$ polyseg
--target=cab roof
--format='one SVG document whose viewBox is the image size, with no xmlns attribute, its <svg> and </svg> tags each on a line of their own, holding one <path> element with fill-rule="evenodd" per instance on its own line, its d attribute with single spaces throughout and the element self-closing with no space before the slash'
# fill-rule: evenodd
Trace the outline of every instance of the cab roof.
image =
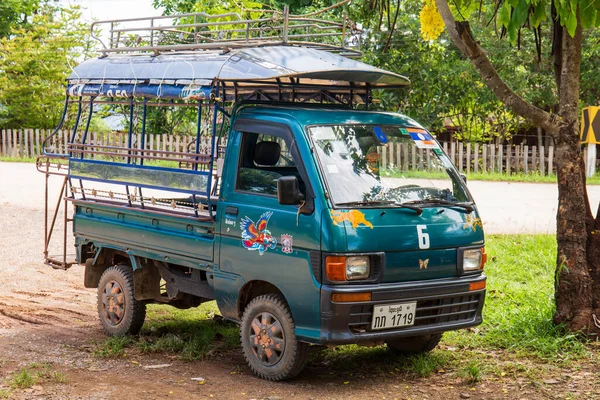
<svg viewBox="0 0 600 400">
<path fill-rule="evenodd" d="M 367 111 L 336 107 L 308 107 L 300 105 L 284 105 L 264 106 L 263 105 L 246 107 L 239 112 L 238 117 L 243 118 L 247 117 L 252 118 L 268 120 L 273 120 L 284 116 L 288 119 L 295 119 L 301 126 L 320 125 L 357 124 L 396 125 L 424 129 L 421 125 L 409 117 L 396 113 L 372 111 Z"/>
</svg>

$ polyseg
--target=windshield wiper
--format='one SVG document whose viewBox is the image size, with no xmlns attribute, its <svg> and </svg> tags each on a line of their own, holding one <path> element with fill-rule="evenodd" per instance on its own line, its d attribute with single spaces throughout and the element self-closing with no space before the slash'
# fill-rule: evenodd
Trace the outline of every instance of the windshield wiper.
<svg viewBox="0 0 600 400">
<path fill-rule="evenodd" d="M 444 205 L 452 207 L 459 207 L 464 209 L 468 212 L 472 212 L 474 209 L 472 202 L 454 202 L 446 200 L 433 198 L 426 198 L 426 199 L 410 201 L 402 203 L 400 204 L 405 205 L 409 204 L 430 205 Z"/>
<path fill-rule="evenodd" d="M 336 206 L 350 206 L 373 205 L 392 205 L 396 207 L 409 209 L 414 211 L 420 216 L 423 211 L 421 207 L 411 205 L 390 200 L 375 200 L 371 201 L 358 201 L 350 202 L 336 203 Z"/>
</svg>

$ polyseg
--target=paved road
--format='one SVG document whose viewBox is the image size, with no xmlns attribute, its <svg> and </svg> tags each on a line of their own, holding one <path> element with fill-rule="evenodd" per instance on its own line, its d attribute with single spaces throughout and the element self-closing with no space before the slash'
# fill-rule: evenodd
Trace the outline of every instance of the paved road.
<svg viewBox="0 0 600 400">
<path fill-rule="evenodd" d="M 484 224 L 485 233 L 553 233 L 557 230 L 555 221 L 558 193 L 556 184 L 540 184 L 497 182 L 470 181 L 468 186 L 476 201 Z M 44 184 L 43 175 L 37 172 L 33 164 L 21 163 L 0 163 L 0 207 L 12 205 L 39 210 L 43 208 Z M 600 186 L 588 186 L 592 209 L 596 209 L 600 201 Z M 59 178 L 54 177 L 51 193 L 53 199 L 57 197 Z"/>
<path fill-rule="evenodd" d="M 558 202 L 557 184 L 522 183 L 495 182 L 469 181 L 468 186 L 478 206 L 484 225 L 485 233 L 556 233 L 556 214 Z M 588 191 L 593 211 L 597 208 L 600 201 L 600 186 L 590 184 Z"/>
</svg>

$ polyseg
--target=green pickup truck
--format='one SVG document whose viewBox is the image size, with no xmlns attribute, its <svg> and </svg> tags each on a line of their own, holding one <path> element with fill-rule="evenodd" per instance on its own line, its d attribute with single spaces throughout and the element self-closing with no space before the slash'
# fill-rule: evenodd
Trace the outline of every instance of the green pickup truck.
<svg viewBox="0 0 600 400">
<path fill-rule="evenodd" d="M 215 299 L 223 317 L 239 323 L 242 349 L 252 371 L 265 380 L 285 380 L 298 374 L 305 365 L 309 346 L 382 342 L 395 352 L 424 352 L 435 348 L 443 332 L 481 324 L 486 278 L 482 270 L 486 259 L 482 223 L 465 182 L 433 136 L 414 120 L 400 114 L 372 111 L 372 90 L 396 88 L 409 84 L 406 78 L 347 58 L 355 52 L 344 45 L 324 47 L 315 42 L 277 41 L 263 37 L 258 41 L 235 39 L 219 43 L 155 44 L 106 45 L 101 56 L 78 65 L 68 80 L 64 117 L 76 115 L 75 127 L 64 152 L 52 145 L 55 135 L 46 139 L 46 154 L 38 159 L 38 169 L 44 173 L 64 175 L 64 202 L 72 207 L 76 254 L 74 261 L 49 256 L 47 234 L 46 263 L 65 270 L 74 263 L 85 264 L 85 287 L 98 289 L 98 314 L 107 335 L 137 334 L 143 326 L 147 304 L 159 303 L 187 309 Z M 195 146 L 173 150 L 150 149 L 148 138 L 154 134 L 146 125 L 146 115 L 158 107 L 188 107 L 196 116 Z M 88 132 L 90 119 L 99 108 L 117 105 L 142 118 L 129 124 L 128 140 L 122 145 L 97 143 Z M 307 22 L 286 13 L 282 31 Z M 252 21 L 240 20 L 241 25 L 253 26 Z M 358 34 L 344 27 L 344 35 Z M 202 152 L 202 140 L 209 148 Z"/>
</svg>

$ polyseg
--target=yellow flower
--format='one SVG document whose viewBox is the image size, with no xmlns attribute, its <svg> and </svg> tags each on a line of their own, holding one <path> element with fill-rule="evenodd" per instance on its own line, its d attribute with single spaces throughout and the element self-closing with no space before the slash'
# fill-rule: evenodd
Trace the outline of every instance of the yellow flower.
<svg viewBox="0 0 600 400">
<path fill-rule="evenodd" d="M 428 41 L 437 39 L 443 31 L 445 26 L 434 0 L 425 0 L 423 7 L 420 13 L 421 30 L 421 34 L 424 40 Z"/>
</svg>

